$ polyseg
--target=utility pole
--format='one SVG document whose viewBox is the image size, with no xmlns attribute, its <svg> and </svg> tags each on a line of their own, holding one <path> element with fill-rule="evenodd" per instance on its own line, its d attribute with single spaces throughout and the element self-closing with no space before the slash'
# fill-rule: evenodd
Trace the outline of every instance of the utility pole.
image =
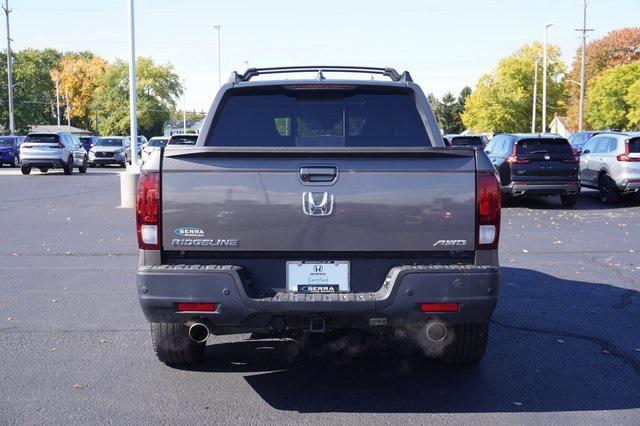
<svg viewBox="0 0 640 426">
<path fill-rule="evenodd" d="M 542 110 L 542 128 L 541 133 L 545 133 L 547 124 L 546 119 L 547 97 L 547 64 L 548 60 L 547 55 L 547 32 L 548 28 L 552 26 L 552 23 L 548 23 L 544 25 L 544 34 L 543 57 L 543 87 Z"/>
<path fill-rule="evenodd" d="M 57 125 L 58 131 L 59 131 L 61 127 L 60 106 L 59 85 L 59 78 L 56 78 L 56 98 L 57 118 Z"/>
<path fill-rule="evenodd" d="M 15 134 L 14 110 L 13 89 L 12 64 L 11 38 L 10 35 L 10 24 L 9 15 L 11 11 L 8 4 L 8 0 L 5 0 L 5 3 L 2 7 L 5 13 L 6 17 L 7 39 L 7 77 L 8 98 L 9 120 L 10 134 Z"/>
<path fill-rule="evenodd" d="M 585 98 L 586 76 L 586 42 L 587 32 L 593 31 L 593 29 L 587 29 L 586 25 L 587 7 L 588 4 L 586 0 L 583 0 L 583 25 L 581 29 L 574 30 L 582 32 L 581 66 L 580 88 L 579 109 L 579 131 L 582 131 L 584 127 L 584 104 Z"/>
<path fill-rule="evenodd" d="M 534 78 L 532 108 L 532 116 L 531 129 L 531 133 L 535 133 L 536 123 L 537 96 L 538 67 L 539 59 L 537 56 L 534 63 Z"/>
<path fill-rule="evenodd" d="M 221 48 L 220 33 L 221 28 L 220 24 L 213 27 L 216 29 L 217 33 L 218 53 L 218 79 L 219 89 L 221 86 Z"/>
</svg>

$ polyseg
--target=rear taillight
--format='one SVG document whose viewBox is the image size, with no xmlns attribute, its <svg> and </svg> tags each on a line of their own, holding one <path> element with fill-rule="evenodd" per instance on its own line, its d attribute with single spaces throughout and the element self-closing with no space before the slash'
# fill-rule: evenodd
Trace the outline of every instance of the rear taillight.
<svg viewBox="0 0 640 426">
<path fill-rule="evenodd" d="M 136 198 L 136 219 L 138 243 L 140 249 L 151 250 L 160 250 L 160 177 L 158 172 L 142 172 L 139 180 Z"/>
<path fill-rule="evenodd" d="M 520 159 L 516 157 L 518 156 L 509 156 L 506 161 L 510 164 L 521 164 L 528 163 L 531 161 L 526 159 Z"/>
<path fill-rule="evenodd" d="M 509 165 L 514 164 L 520 164 L 529 163 L 530 161 L 526 159 L 519 159 L 516 152 L 517 150 L 517 144 L 514 144 L 512 152 L 512 155 L 506 159 L 506 161 Z"/>
<path fill-rule="evenodd" d="M 575 158 L 568 159 L 566 159 L 560 160 L 565 163 L 575 164 L 579 163 L 579 159 L 574 157 Z"/>
<path fill-rule="evenodd" d="M 640 157 L 631 157 L 630 154 L 631 154 L 630 150 L 629 141 L 625 141 L 625 153 L 623 154 L 616 155 L 617 161 L 626 162 L 640 162 Z"/>
<path fill-rule="evenodd" d="M 59 142 L 58 141 L 57 145 L 53 146 L 53 148 L 60 148 L 62 149 L 66 147 L 61 143 Z"/>
<path fill-rule="evenodd" d="M 478 249 L 494 249 L 498 247 L 500 225 L 501 207 L 501 193 L 499 180 L 495 172 L 479 172 L 477 176 L 477 182 L 476 186 L 477 196 L 477 245 Z"/>
</svg>

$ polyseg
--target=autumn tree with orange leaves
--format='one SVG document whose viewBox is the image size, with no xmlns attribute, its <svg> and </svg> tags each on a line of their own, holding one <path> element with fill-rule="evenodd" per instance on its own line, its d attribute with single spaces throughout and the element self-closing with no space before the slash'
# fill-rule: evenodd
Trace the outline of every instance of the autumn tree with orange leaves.
<svg viewBox="0 0 640 426">
<path fill-rule="evenodd" d="M 93 106 L 94 102 L 94 95 L 98 86 L 100 79 L 104 73 L 107 65 L 106 61 L 99 57 L 91 54 L 67 54 L 60 62 L 57 67 L 51 70 L 51 77 L 54 82 L 59 80 L 59 87 L 61 99 L 61 106 L 66 108 L 66 99 L 65 95 L 68 95 L 71 119 L 81 127 L 88 129 L 93 129 L 95 125 Z M 61 109 L 61 115 L 64 115 L 64 109 Z"/>
<path fill-rule="evenodd" d="M 611 32 L 601 39 L 595 40 L 587 44 L 586 53 L 586 88 L 588 93 L 590 83 L 608 69 L 616 66 L 640 61 L 640 27 L 619 29 Z M 577 128 L 578 124 L 579 104 L 579 87 L 568 80 L 580 81 L 581 55 L 581 48 L 579 48 L 574 59 L 571 72 L 565 81 L 569 95 L 567 105 L 568 120 L 570 127 Z M 585 128 L 589 128 L 591 123 L 585 122 Z M 590 100 L 587 96 L 586 103 L 588 104 Z"/>
</svg>

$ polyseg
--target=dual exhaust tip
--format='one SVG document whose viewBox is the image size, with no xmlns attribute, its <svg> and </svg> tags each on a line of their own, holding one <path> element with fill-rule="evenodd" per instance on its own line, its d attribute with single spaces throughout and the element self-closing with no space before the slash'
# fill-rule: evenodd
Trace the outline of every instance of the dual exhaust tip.
<svg viewBox="0 0 640 426">
<path fill-rule="evenodd" d="M 198 343 L 202 343 L 206 342 L 210 334 L 210 330 L 208 326 L 201 322 L 191 321 L 185 324 L 188 328 L 188 335 L 190 339 L 194 342 Z"/>
<path fill-rule="evenodd" d="M 428 322 L 425 327 L 425 332 L 427 337 L 431 342 L 438 343 L 442 342 L 446 339 L 448 332 L 447 326 L 440 320 L 435 319 Z M 206 342 L 210 334 L 210 328 L 204 323 L 195 321 L 191 321 L 186 324 L 188 328 L 188 336 L 193 342 L 200 343 Z"/>
</svg>

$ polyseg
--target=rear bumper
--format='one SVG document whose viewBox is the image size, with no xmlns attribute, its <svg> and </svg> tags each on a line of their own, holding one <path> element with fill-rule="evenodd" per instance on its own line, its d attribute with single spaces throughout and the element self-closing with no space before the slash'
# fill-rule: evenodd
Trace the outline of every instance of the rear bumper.
<svg viewBox="0 0 640 426">
<path fill-rule="evenodd" d="M 45 168 L 58 168 L 63 167 L 68 157 L 63 152 L 57 153 L 49 153 L 27 152 L 23 150 L 20 155 L 21 164 L 27 166 Z"/>
<path fill-rule="evenodd" d="M 624 193 L 635 193 L 640 191 L 640 179 L 630 179 L 622 182 L 622 185 L 618 188 Z"/>
<path fill-rule="evenodd" d="M 275 320 L 284 321 L 288 328 L 304 330 L 309 318 L 322 317 L 329 328 L 379 328 L 381 324 L 393 327 L 424 323 L 425 319 L 436 314 L 427 314 L 419 311 L 419 303 L 460 303 L 460 310 L 436 315 L 450 323 L 478 322 L 488 323 L 496 304 L 499 286 L 499 268 L 490 266 L 401 266 L 392 269 L 380 289 L 374 293 L 309 294 L 279 293 L 272 297 L 252 298 L 247 295 L 246 287 L 251 285 L 242 267 L 211 265 L 163 265 L 139 268 L 137 275 L 137 289 L 142 310 L 149 322 L 185 322 L 196 317 L 209 320 L 215 333 L 241 331 L 270 331 Z M 217 303 L 216 312 L 200 313 L 177 312 L 177 304 L 187 302 Z"/>
<path fill-rule="evenodd" d="M 576 181 L 556 182 L 558 181 L 543 182 L 530 182 L 516 181 L 512 182 L 508 185 L 502 187 L 502 192 L 513 196 L 532 195 L 572 195 L 580 193 L 580 186 L 577 180 Z"/>
</svg>

